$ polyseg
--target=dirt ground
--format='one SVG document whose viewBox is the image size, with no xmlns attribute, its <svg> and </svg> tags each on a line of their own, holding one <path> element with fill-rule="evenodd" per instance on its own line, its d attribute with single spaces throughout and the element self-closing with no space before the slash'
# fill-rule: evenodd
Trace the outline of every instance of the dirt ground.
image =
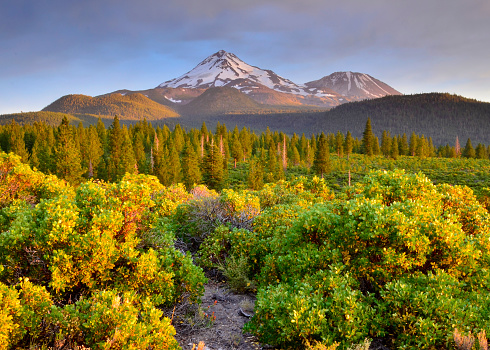
<svg viewBox="0 0 490 350">
<path fill-rule="evenodd" d="M 172 322 L 177 332 L 176 338 L 183 350 L 192 350 L 195 343 L 197 350 L 197 344 L 202 341 L 205 345 L 205 350 L 259 350 L 261 347 L 256 338 L 249 334 L 241 332 L 243 327 L 253 314 L 255 299 L 253 295 L 235 293 L 230 290 L 225 283 L 216 282 L 210 279 L 208 283 L 205 287 L 205 291 L 201 305 L 189 305 L 184 309 L 176 311 Z"/>
</svg>

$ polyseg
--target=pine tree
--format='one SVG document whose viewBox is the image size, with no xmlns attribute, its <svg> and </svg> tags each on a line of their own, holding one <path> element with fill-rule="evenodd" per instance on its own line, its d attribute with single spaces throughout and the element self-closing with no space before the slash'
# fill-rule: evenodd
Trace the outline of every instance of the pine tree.
<svg viewBox="0 0 490 350">
<path fill-rule="evenodd" d="M 301 162 L 301 158 L 298 150 L 296 146 L 293 146 L 292 148 L 292 152 L 291 161 L 294 166 L 299 166 Z"/>
<path fill-rule="evenodd" d="M 414 156 L 416 155 L 419 139 L 415 132 L 412 132 L 409 143 L 409 155 Z"/>
<path fill-rule="evenodd" d="M 234 165 L 235 169 L 236 167 L 237 162 L 241 160 L 243 157 L 243 148 L 240 142 L 239 136 L 238 133 L 234 132 L 232 136 L 231 149 L 231 153 L 232 157 L 234 160 Z"/>
<path fill-rule="evenodd" d="M 387 158 L 391 156 L 392 140 L 390 133 L 385 130 L 384 129 L 382 133 L 381 146 L 381 153 Z M 398 145 L 395 146 L 398 147 Z"/>
<path fill-rule="evenodd" d="M 329 149 L 328 145 L 327 140 L 323 132 L 322 132 L 319 138 L 312 169 L 315 173 L 319 175 L 323 178 L 324 174 L 330 172 L 330 162 Z"/>
<path fill-rule="evenodd" d="M 335 147 L 337 154 L 338 158 L 343 157 L 344 151 L 344 138 L 343 134 L 339 131 L 338 131 L 335 138 Z"/>
<path fill-rule="evenodd" d="M 102 144 L 100 141 L 98 132 L 96 128 L 91 124 L 88 129 L 84 130 L 84 134 L 81 145 L 82 163 L 83 167 L 88 170 L 87 177 L 89 178 L 93 177 L 98 178 L 99 164 L 102 160 L 103 152 Z"/>
<path fill-rule="evenodd" d="M 374 147 L 375 137 L 372 131 L 371 122 L 370 118 L 369 117 L 366 123 L 365 129 L 363 133 L 363 137 L 361 145 L 361 149 L 362 153 L 371 156 L 374 154 Z"/>
<path fill-rule="evenodd" d="M 394 136 L 391 143 L 391 150 L 390 157 L 395 160 L 398 158 L 399 154 L 398 138 L 395 136 Z"/>
<path fill-rule="evenodd" d="M 379 155 L 381 153 L 381 149 L 380 149 L 378 137 L 374 136 L 373 149 L 373 155 Z"/>
<path fill-rule="evenodd" d="M 72 184 L 77 184 L 81 181 L 81 177 L 84 172 L 81 166 L 81 158 L 80 151 L 76 146 L 72 130 L 65 115 L 58 129 L 56 140 L 55 154 L 56 166 L 56 175 Z"/>
<path fill-rule="evenodd" d="M 407 137 L 405 133 L 402 136 L 400 141 L 399 142 L 399 154 L 405 156 L 409 155 L 409 149 Z"/>
<path fill-rule="evenodd" d="M 120 126 L 119 120 L 117 116 L 115 116 L 111 125 L 109 129 L 108 142 L 108 175 L 109 180 L 114 182 L 120 179 L 124 175 L 124 171 L 121 167 L 122 149 L 123 139 L 122 130 Z"/>
<path fill-rule="evenodd" d="M 118 180 L 124 176 L 124 174 L 129 173 L 133 174 L 138 172 L 136 160 L 134 153 L 133 147 L 129 133 L 125 124 L 122 129 L 122 140 L 120 162 L 119 167 L 120 171 L 119 175 Z"/>
<path fill-rule="evenodd" d="M 273 145 L 273 140 L 269 148 L 268 152 L 267 165 L 267 172 L 265 177 L 267 182 L 275 182 L 279 177 L 277 173 L 278 165 L 277 157 L 277 153 L 276 149 Z"/>
<path fill-rule="evenodd" d="M 168 185 L 180 182 L 182 179 L 182 171 L 181 164 L 178 151 L 177 150 L 173 143 L 169 143 L 168 148 L 168 153 L 166 157 L 168 161 L 167 164 L 166 171 L 168 172 L 168 176 L 169 182 L 165 185 Z"/>
<path fill-rule="evenodd" d="M 353 139 L 351 134 L 349 130 L 346 135 L 344 149 L 348 159 L 349 159 L 350 154 L 352 154 L 353 148 Z"/>
<path fill-rule="evenodd" d="M 181 163 L 182 169 L 182 173 L 183 183 L 189 191 L 193 186 L 201 183 L 202 177 L 201 172 L 199 168 L 199 157 L 191 143 L 187 142 L 183 150 Z"/>
<path fill-rule="evenodd" d="M 205 184 L 209 187 L 213 189 L 220 189 L 222 185 L 224 180 L 223 167 L 223 159 L 214 139 L 215 138 L 211 138 L 211 142 L 206 144 L 205 155 L 202 166 L 202 170 L 203 180 Z"/>
<path fill-rule="evenodd" d="M 254 156 L 250 161 L 249 166 L 249 170 L 247 176 L 247 183 L 249 188 L 253 190 L 258 190 L 262 189 L 264 182 L 264 172 L 262 162 Z"/>
<path fill-rule="evenodd" d="M 148 174 L 150 170 L 149 169 L 149 163 L 146 156 L 144 144 L 143 139 L 143 135 L 139 134 L 136 134 L 135 137 L 133 144 L 133 148 L 137 166 L 138 170 L 139 173 Z"/>
<path fill-rule="evenodd" d="M 244 126 L 239 135 L 240 141 L 240 142 L 243 148 L 243 157 L 244 161 L 251 155 L 253 146 L 252 138 L 249 130 L 247 130 Z"/>
<path fill-rule="evenodd" d="M 477 159 L 488 159 L 488 154 L 487 156 L 486 148 L 480 143 L 479 143 L 476 148 L 475 153 Z"/>
<path fill-rule="evenodd" d="M 24 140 L 24 133 L 20 126 L 13 119 L 10 125 L 9 149 L 9 152 L 12 152 L 20 156 L 23 163 L 27 163 L 29 158 L 29 154 Z"/>
<path fill-rule="evenodd" d="M 476 156 L 476 154 L 475 150 L 472 145 L 470 138 L 468 138 L 467 142 L 463 151 L 463 156 L 467 158 L 475 158 Z"/>
</svg>

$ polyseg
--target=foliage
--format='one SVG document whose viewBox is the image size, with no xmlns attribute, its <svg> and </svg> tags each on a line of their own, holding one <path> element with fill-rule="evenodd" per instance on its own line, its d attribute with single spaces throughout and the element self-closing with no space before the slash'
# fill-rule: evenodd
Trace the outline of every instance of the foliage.
<svg viewBox="0 0 490 350">
<path fill-rule="evenodd" d="M 165 216 L 172 215 L 178 205 L 188 200 L 189 196 L 183 187 L 164 188 L 154 176 L 127 174 L 121 181 L 114 183 L 88 181 L 74 188 L 52 176 L 46 176 L 21 164 L 16 156 L 2 154 L 1 179 L 2 206 L 1 210 L 0 257 L 2 268 L 0 272 L 2 313 L 6 315 L 2 341 L 7 333 L 9 347 L 23 346 L 26 342 L 50 345 L 61 341 L 82 343 L 97 348 L 115 347 L 120 348 L 177 348 L 177 343 L 173 339 L 174 329 L 155 306 L 170 305 L 187 300 L 197 302 L 202 293 L 205 280 L 202 270 L 193 264 L 191 257 L 174 248 L 175 237 L 165 222 Z"/>
<path fill-rule="evenodd" d="M 490 313 L 489 286 L 488 282 L 490 218 L 487 211 L 478 203 L 470 190 L 463 187 L 433 184 L 424 176 L 394 172 L 373 172 L 341 199 L 315 205 L 302 211 L 292 225 L 280 228 L 281 240 L 272 239 L 259 272 L 259 284 L 256 314 L 247 328 L 256 333 L 262 340 L 276 345 L 297 344 L 319 340 L 328 345 L 336 341 L 343 346 L 370 337 L 391 335 L 392 345 L 398 348 L 449 348 L 454 327 L 478 331 L 482 329 L 488 332 L 486 319 Z M 339 290 L 327 288 L 323 281 L 331 281 L 332 286 L 341 286 Z M 341 306 L 353 299 L 349 307 Z M 336 293 L 344 293 L 340 299 Z"/>
</svg>

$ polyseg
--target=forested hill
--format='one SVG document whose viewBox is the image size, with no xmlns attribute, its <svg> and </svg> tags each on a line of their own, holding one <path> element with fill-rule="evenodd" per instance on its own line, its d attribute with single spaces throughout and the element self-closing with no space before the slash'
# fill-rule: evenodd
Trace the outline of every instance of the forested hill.
<svg viewBox="0 0 490 350">
<path fill-rule="evenodd" d="M 43 109 L 43 111 L 60 112 L 78 116 L 90 115 L 94 116 L 113 116 L 118 115 L 127 120 L 141 120 L 145 118 L 148 120 L 155 120 L 178 117 L 178 113 L 168 107 L 156 102 L 141 94 L 137 94 L 123 95 L 119 93 L 96 97 L 92 97 L 83 95 L 67 95 L 62 97 Z"/>
<path fill-rule="evenodd" d="M 0 115 L 0 125 L 12 123 L 12 120 L 21 125 L 28 124 L 39 123 L 43 123 L 52 126 L 59 126 L 64 116 L 68 119 L 70 123 L 76 125 L 81 122 L 87 126 L 91 124 L 83 119 L 64 113 L 56 112 L 40 111 L 38 112 L 26 112 L 16 113 L 10 114 Z"/>
<path fill-rule="evenodd" d="M 353 137 L 361 137 L 368 118 L 370 118 L 374 134 L 380 138 L 383 130 L 389 131 L 393 135 L 400 135 L 406 133 L 408 137 L 413 133 L 431 138 L 436 146 L 449 144 L 454 145 L 457 136 L 463 144 L 469 137 L 474 144 L 490 144 L 490 104 L 445 93 L 435 93 L 399 96 L 388 96 L 376 99 L 347 103 L 326 111 L 311 109 L 262 105 L 253 101 L 247 96 L 234 89 L 228 88 L 214 88 L 207 91 L 193 101 L 176 111 L 138 93 L 125 95 L 118 93 L 96 97 L 80 95 L 67 95 L 52 103 L 41 112 L 0 116 L 0 124 L 9 123 L 12 118 L 21 124 L 43 121 L 52 125 L 59 125 L 62 113 L 67 115 L 73 125 L 81 121 L 86 126 L 97 123 L 99 116 L 107 126 L 111 124 L 114 116 L 118 115 L 123 124 L 132 124 L 144 118 L 157 126 L 165 124 L 172 128 L 177 124 L 187 128 L 199 128 L 204 121 L 212 129 L 219 123 L 232 127 L 236 125 L 240 128 L 246 127 L 259 132 L 264 131 L 269 127 L 271 131 L 281 131 L 291 135 L 295 133 L 309 135 L 320 132 L 331 133 L 350 131 Z"/>
<path fill-rule="evenodd" d="M 394 134 L 401 134 L 405 133 L 409 136 L 412 132 L 432 137 L 434 144 L 438 145 L 447 143 L 454 144 L 457 135 L 460 141 L 470 139 L 475 143 L 490 143 L 490 103 L 480 102 L 479 101 L 445 93 L 429 93 L 423 94 L 396 96 L 387 96 L 382 98 L 344 104 L 334 108 L 325 113 L 323 118 L 316 120 L 312 126 L 318 130 L 326 130 L 330 132 L 340 131 L 345 132 L 349 130 L 355 136 L 361 136 L 364 129 L 367 118 L 371 118 L 372 125 L 374 133 L 379 137 L 384 129 Z"/>
</svg>

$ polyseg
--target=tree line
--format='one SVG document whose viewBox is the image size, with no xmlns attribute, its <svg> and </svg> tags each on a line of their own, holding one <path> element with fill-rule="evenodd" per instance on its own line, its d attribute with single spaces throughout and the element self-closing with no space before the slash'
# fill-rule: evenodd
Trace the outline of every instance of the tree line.
<svg viewBox="0 0 490 350">
<path fill-rule="evenodd" d="M 14 121 L 0 127 L 0 147 L 5 152 L 15 152 L 25 162 L 46 174 L 54 174 L 73 184 L 77 184 L 89 178 L 113 182 L 118 181 L 127 173 L 134 174 L 138 173 L 155 175 L 165 185 L 181 182 L 188 188 L 203 183 L 214 189 L 221 189 L 227 181 L 229 170 L 241 163 L 247 163 L 247 186 L 256 190 L 266 183 L 284 179 L 289 168 L 301 167 L 321 176 L 330 171 L 330 154 L 347 158 L 355 152 L 369 156 L 380 155 L 395 159 L 401 156 L 432 157 L 459 157 L 488 159 L 490 146 L 479 144 L 474 148 L 469 138 L 463 148 L 456 137 L 454 145 L 435 146 L 431 138 L 413 133 L 408 138 L 406 134 L 393 135 L 388 131 L 383 131 L 380 139 L 372 132 L 371 119 L 367 120 L 362 138 L 353 137 L 350 132 L 322 133 L 309 136 L 294 134 L 290 136 L 282 132 L 272 132 L 268 129 L 258 134 L 246 128 L 228 130 L 224 124 L 218 123 L 213 133 L 203 122 L 201 129 L 193 128 L 187 131 L 178 124 L 171 131 L 166 125 L 155 127 L 145 120 L 129 126 L 121 124 L 117 115 L 108 129 L 99 118 L 97 125 L 91 125 L 87 128 L 80 123 L 77 127 L 71 125 L 65 116 L 59 126 L 53 127 L 41 122 L 21 126 Z"/>
</svg>

